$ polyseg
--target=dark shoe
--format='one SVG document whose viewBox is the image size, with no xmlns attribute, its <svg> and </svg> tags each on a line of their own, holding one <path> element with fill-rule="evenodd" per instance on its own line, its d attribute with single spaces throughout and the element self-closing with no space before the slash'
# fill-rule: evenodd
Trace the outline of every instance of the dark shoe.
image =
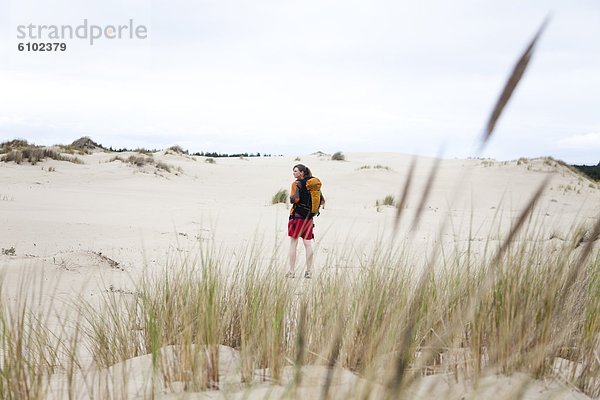
<svg viewBox="0 0 600 400">
<path fill-rule="evenodd" d="M 313 278 L 312 277 L 312 273 L 308 271 L 307 270 L 304 274 L 304 278 L 309 279 Z"/>
<path fill-rule="evenodd" d="M 287 272 L 285 276 L 287 278 L 295 278 L 295 273 L 290 271 L 291 272 Z"/>
</svg>

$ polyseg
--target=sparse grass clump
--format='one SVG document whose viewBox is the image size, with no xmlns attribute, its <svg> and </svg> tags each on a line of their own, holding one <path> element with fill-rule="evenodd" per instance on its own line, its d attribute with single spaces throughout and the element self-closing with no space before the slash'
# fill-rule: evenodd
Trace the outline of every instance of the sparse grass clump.
<svg viewBox="0 0 600 400">
<path fill-rule="evenodd" d="M 395 200 L 393 195 L 388 195 L 383 199 L 382 204 L 388 206 L 392 206 L 395 204 Z"/>
<path fill-rule="evenodd" d="M 128 163 L 136 166 L 141 167 L 147 164 L 153 164 L 155 160 L 149 157 L 137 156 L 132 155 L 127 158 L 124 158 L 119 156 L 115 156 L 110 159 L 109 162 L 120 161 L 124 163 Z"/>
<path fill-rule="evenodd" d="M 210 157 L 209 157 L 205 159 L 205 162 L 211 164 L 216 164 L 216 162 L 214 158 Z"/>
<path fill-rule="evenodd" d="M 88 148 L 73 146 L 75 145 L 56 145 L 55 147 L 59 148 L 61 152 L 62 153 L 82 155 L 88 155 L 92 153 Z"/>
<path fill-rule="evenodd" d="M 20 150 L 11 150 L 0 158 L 0 161 L 7 162 L 13 162 L 13 161 L 17 164 L 22 164 L 23 160 L 23 152 Z"/>
<path fill-rule="evenodd" d="M 16 251 L 14 246 L 10 246 L 12 247 L 6 249 L 4 248 L 3 247 L 1 251 L 3 255 L 13 256 L 16 255 Z"/>
<path fill-rule="evenodd" d="M 145 155 L 149 157 L 153 157 L 154 155 L 155 150 L 152 150 L 144 148 L 138 148 L 132 151 L 134 152 Z"/>
<path fill-rule="evenodd" d="M 257 152 L 258 153 L 236 153 L 228 154 L 230 153 L 207 152 L 196 152 L 192 154 L 193 156 L 210 157 L 216 158 L 225 157 L 235 157 L 239 158 L 244 157 L 244 158 L 249 157 L 261 157 L 261 153 Z M 269 154 L 262 154 L 262 157 L 270 157 L 273 155 Z"/>
<path fill-rule="evenodd" d="M 284 204 L 288 202 L 289 200 L 289 194 L 287 190 L 282 189 L 277 192 L 277 193 L 273 195 L 271 202 L 273 204 L 284 203 Z"/>
<path fill-rule="evenodd" d="M 7 153 L 13 150 L 22 150 L 22 149 L 30 146 L 28 142 L 26 140 L 20 139 L 15 139 L 13 140 L 0 143 L 0 154 Z"/>
<path fill-rule="evenodd" d="M 556 167 L 557 165 L 557 164 L 553 158 L 549 157 L 545 157 L 541 160 L 543 160 L 543 164 L 547 166 L 552 166 Z"/>
<path fill-rule="evenodd" d="M 395 206 L 396 202 L 395 201 L 395 197 L 392 195 L 387 195 L 381 200 L 376 200 L 375 206 L 379 209 L 380 206 Z"/>
<path fill-rule="evenodd" d="M 331 160 L 339 161 L 343 161 L 345 160 L 345 156 L 341 151 L 337 151 L 339 152 L 335 152 L 331 157 Z"/>
<path fill-rule="evenodd" d="M 184 150 L 181 146 L 177 145 L 175 145 L 170 147 L 166 150 L 165 154 L 173 154 L 186 155 L 188 154 L 188 150 Z"/>
<path fill-rule="evenodd" d="M 157 162 L 155 165 L 157 169 L 163 170 L 170 173 L 172 169 L 172 166 L 163 162 Z"/>
<path fill-rule="evenodd" d="M 24 161 L 28 161 L 33 165 L 48 158 L 60 161 L 66 161 L 78 164 L 83 164 L 82 160 L 76 157 L 65 156 L 61 153 L 66 152 L 74 153 L 73 149 L 66 150 L 69 148 L 64 146 L 50 147 L 37 146 L 29 143 L 25 140 L 19 139 L 0 143 L 0 154 L 4 155 L 0 157 L 0 161 L 7 162 L 14 162 L 21 165 Z"/>
<path fill-rule="evenodd" d="M 40 161 L 42 161 L 48 158 L 60 161 L 66 161 L 77 164 L 83 164 L 82 160 L 76 157 L 65 156 L 55 149 L 35 146 L 29 146 L 18 150 L 10 150 L 0 158 L 0 161 L 7 162 L 13 162 L 20 164 L 25 161 L 29 161 L 30 164 L 35 165 Z"/>
<path fill-rule="evenodd" d="M 154 166 L 158 170 L 162 170 L 170 173 L 173 171 L 177 171 L 177 173 L 181 173 L 184 171 L 179 167 L 174 167 L 173 165 L 165 163 L 160 161 L 156 161 L 153 157 L 147 156 L 139 156 L 131 155 L 126 159 L 120 156 L 116 156 L 110 159 L 108 162 L 119 161 L 140 167 L 143 167 L 147 165 Z"/>
<path fill-rule="evenodd" d="M 560 190 L 565 192 L 563 193 L 567 193 L 571 191 L 575 191 L 575 187 L 569 184 L 566 185 L 560 184 L 558 188 Z"/>
<path fill-rule="evenodd" d="M 383 166 L 383 165 L 378 164 L 376 165 L 364 165 L 358 168 L 358 170 L 378 169 L 386 170 L 391 172 L 391 168 L 387 166 Z"/>
</svg>

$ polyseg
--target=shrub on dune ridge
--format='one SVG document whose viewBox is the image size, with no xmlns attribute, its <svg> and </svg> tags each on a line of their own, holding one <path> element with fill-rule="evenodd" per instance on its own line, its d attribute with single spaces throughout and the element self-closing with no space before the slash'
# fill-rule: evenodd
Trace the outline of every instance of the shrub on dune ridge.
<svg viewBox="0 0 600 400">
<path fill-rule="evenodd" d="M 153 157 L 156 150 L 152 150 L 144 148 L 136 148 L 136 149 L 132 151 L 134 152 L 145 155 L 149 157 Z M 127 151 L 129 150 L 124 150 Z"/>
<path fill-rule="evenodd" d="M 341 151 L 337 151 L 339 152 L 335 152 L 331 157 L 331 160 L 339 161 L 343 161 L 345 160 L 345 156 Z"/>
<path fill-rule="evenodd" d="M 113 157 L 110 161 L 110 162 L 119 160 L 120 161 L 131 164 L 141 167 L 147 164 L 154 164 L 154 159 L 150 157 L 138 156 L 132 155 L 125 159 L 124 159 L 118 156 Z"/>
<path fill-rule="evenodd" d="M 125 158 L 119 156 L 115 156 L 110 159 L 109 162 L 118 161 L 129 164 L 134 165 L 138 167 L 143 167 L 147 165 L 155 166 L 157 170 L 163 170 L 170 173 L 174 170 L 178 173 L 182 173 L 183 171 L 180 167 L 176 167 L 170 164 L 165 163 L 161 161 L 156 161 L 153 157 L 149 156 L 140 156 L 132 155 L 125 159 Z"/>
<path fill-rule="evenodd" d="M 172 166 L 163 162 L 157 162 L 156 164 L 156 168 L 159 169 L 161 169 L 165 171 L 170 173 L 171 171 Z"/>
<path fill-rule="evenodd" d="M 60 161 L 66 161 L 78 164 L 83 164 L 82 160 L 76 157 L 65 156 L 61 153 L 68 153 L 73 154 L 73 151 L 63 146 L 47 147 L 34 145 L 29 143 L 25 140 L 20 139 L 16 139 L 6 142 L 0 143 L 0 154 L 3 154 L 0 161 L 7 162 L 13 162 L 20 164 L 24 161 L 28 161 L 33 165 L 48 158 Z"/>
<path fill-rule="evenodd" d="M 83 147 L 79 147 L 71 145 L 57 145 L 54 147 L 57 147 L 62 153 L 83 155 L 87 155 L 92 154 L 92 151 L 87 148 Z"/>
<path fill-rule="evenodd" d="M 188 150 L 184 150 L 181 146 L 177 145 L 175 145 L 170 147 L 166 150 L 165 154 L 171 154 L 169 153 L 179 154 L 183 155 L 183 154 L 187 155 L 188 154 Z"/>
<path fill-rule="evenodd" d="M 59 151 L 51 148 L 31 147 L 26 147 L 19 150 L 11 150 L 5 154 L 0 159 L 0 161 L 7 162 L 14 162 L 20 165 L 23 161 L 27 160 L 33 165 L 37 164 L 37 162 L 42 161 L 48 158 L 60 161 L 66 161 L 77 164 L 83 164 L 82 160 L 76 157 L 63 156 Z"/>
<path fill-rule="evenodd" d="M 23 139 L 15 139 L 13 140 L 0 143 L 0 154 L 9 152 L 13 150 L 20 150 L 22 149 L 30 146 L 28 142 L 29 141 L 27 141 Z"/>
<path fill-rule="evenodd" d="M 85 152 L 87 154 L 94 150 L 106 150 L 102 145 L 97 143 L 88 136 L 84 136 L 74 141 L 69 145 L 63 147 L 77 151 Z"/>
</svg>

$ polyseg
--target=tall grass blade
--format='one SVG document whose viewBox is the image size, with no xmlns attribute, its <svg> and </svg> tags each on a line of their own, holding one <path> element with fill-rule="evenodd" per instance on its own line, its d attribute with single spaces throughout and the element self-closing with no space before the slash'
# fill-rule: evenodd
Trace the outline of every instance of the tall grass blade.
<svg viewBox="0 0 600 400">
<path fill-rule="evenodd" d="M 408 195 L 410 191 L 412 181 L 417 161 L 416 155 L 412 160 L 409 169 L 404 187 L 402 193 L 400 201 L 397 203 L 397 207 L 392 237 L 396 236 L 400 223 L 402 213 L 407 201 Z"/>
<path fill-rule="evenodd" d="M 583 267 L 586 261 L 590 255 L 594 246 L 594 242 L 600 238 L 600 216 L 595 224 L 593 229 L 591 235 L 587 241 L 575 265 L 570 269 L 565 286 L 566 290 L 564 291 L 567 292 L 580 274 Z"/>
<path fill-rule="evenodd" d="M 338 321 L 338 326 L 336 330 L 336 335 L 333 342 L 327 366 L 328 366 L 328 369 L 324 386 L 323 387 L 321 398 L 323 400 L 327 400 L 329 397 L 329 389 L 331 385 L 333 377 L 334 369 L 337 362 L 339 356 L 343 338 L 344 332 L 344 328 L 341 317 L 340 317 Z"/>
<path fill-rule="evenodd" d="M 497 101 L 486 126 L 482 139 L 480 149 L 481 151 L 491 136 L 493 132 L 497 122 L 520 80 L 521 80 L 533 54 L 537 42 L 544 30 L 549 20 L 550 19 L 546 18 L 525 51 L 520 57 L 507 81 L 501 94 Z"/>
<path fill-rule="evenodd" d="M 306 318 L 306 311 L 307 307 L 306 302 L 303 302 L 300 307 L 300 313 L 297 327 L 296 346 L 296 352 L 294 370 L 294 387 L 297 388 L 301 383 L 301 374 L 304 357 L 306 342 L 305 332 Z"/>
<path fill-rule="evenodd" d="M 520 230 L 530 214 L 533 210 L 537 201 L 538 201 L 542 194 L 544 190 L 547 186 L 550 180 L 550 175 L 544 179 L 530 200 L 527 205 L 522 211 L 518 218 L 516 224 L 512 228 L 507 237 L 501 246 L 499 250 L 495 256 L 491 264 L 493 266 L 497 265 L 503 255 L 509 247 L 514 238 Z"/>
</svg>

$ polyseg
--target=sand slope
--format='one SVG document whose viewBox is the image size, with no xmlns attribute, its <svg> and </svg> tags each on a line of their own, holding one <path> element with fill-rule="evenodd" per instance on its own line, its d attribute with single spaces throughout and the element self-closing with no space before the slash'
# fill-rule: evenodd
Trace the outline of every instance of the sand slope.
<svg viewBox="0 0 600 400">
<path fill-rule="evenodd" d="M 59 305 L 79 295 L 91 302 L 106 290 L 127 295 L 135 288 L 135 281 L 144 271 L 160 269 L 206 244 L 230 254 L 243 256 L 245 246 L 259 246 L 261 258 L 278 260 L 283 275 L 286 267 L 288 204 L 271 204 L 271 197 L 280 189 L 288 189 L 292 181 L 291 167 L 298 162 L 306 163 L 322 181 L 327 206 L 316 220 L 316 274 L 334 267 L 359 267 L 361 259 L 380 243 L 391 243 L 396 209 L 388 206 L 375 206 L 387 195 L 393 195 L 398 201 L 413 156 L 392 153 L 349 153 L 346 161 L 332 161 L 324 155 L 301 155 L 297 157 L 217 158 L 213 165 L 203 157 L 158 153 L 153 158 L 172 166 L 171 173 L 150 165 L 139 167 L 112 159 L 114 154 L 97 152 L 83 157 L 84 165 L 53 161 L 41 162 L 34 166 L 0 162 L 0 246 L 3 250 L 0 260 L 4 275 L 4 297 L 15 302 L 22 287 L 41 280 L 47 297 Z M 439 241 L 450 246 L 466 247 L 470 242 L 474 254 L 480 254 L 485 243 L 502 239 L 537 187 L 549 176 L 550 180 L 538 203 L 529 234 L 550 247 L 569 239 L 574 226 L 590 227 L 597 219 L 600 208 L 600 190 L 597 185 L 551 160 L 498 162 L 490 160 L 442 160 L 418 225 L 414 227 L 414 217 L 436 160 L 418 157 L 412 189 L 395 240 L 399 245 L 410 243 L 415 263 L 421 262 L 427 249 Z M 266 392 L 286 390 L 282 387 L 257 387 L 250 398 L 262 398 Z M 316 381 L 301 388 L 308 398 L 319 393 L 320 384 Z M 436 382 L 431 390 L 452 393 L 459 389 Z M 480 390 L 494 391 L 511 383 L 490 382 Z M 527 398 L 544 398 L 542 389 L 533 385 Z M 223 398 L 222 392 L 212 392 L 185 398 Z M 322 372 L 306 367 L 306 376 L 322 376 Z M 244 398 L 246 391 L 234 392 L 228 398 Z M 357 380 L 346 370 L 340 379 Z M 565 398 L 578 398 L 574 393 L 567 393 Z M 445 223 L 446 230 L 440 232 L 440 224 Z"/>
</svg>

